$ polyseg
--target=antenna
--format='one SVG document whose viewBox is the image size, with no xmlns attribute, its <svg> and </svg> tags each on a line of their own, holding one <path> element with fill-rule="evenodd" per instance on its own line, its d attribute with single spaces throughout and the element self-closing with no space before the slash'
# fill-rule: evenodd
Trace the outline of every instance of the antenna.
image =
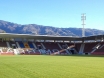
<svg viewBox="0 0 104 78">
<path fill-rule="evenodd" d="M 86 17 L 84 12 L 82 15 L 81 13 L 81 19 L 83 28 L 82 29 L 82 37 L 85 37 L 85 31 L 84 27 L 86 24 L 85 23 Z"/>
</svg>

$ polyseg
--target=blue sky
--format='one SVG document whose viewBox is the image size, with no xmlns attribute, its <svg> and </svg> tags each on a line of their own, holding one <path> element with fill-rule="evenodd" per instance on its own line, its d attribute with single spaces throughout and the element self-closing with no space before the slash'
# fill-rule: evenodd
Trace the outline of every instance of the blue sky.
<svg viewBox="0 0 104 78">
<path fill-rule="evenodd" d="M 59 27 L 64 28 L 75 27 L 79 28 L 83 27 L 81 25 L 82 22 L 81 19 L 81 15 L 82 13 L 86 13 L 86 24 L 85 28 L 92 28 L 104 30 L 104 0 L 0 0 L 0 20 L 3 20 L 20 24 L 35 24 L 49 26 Z"/>
</svg>

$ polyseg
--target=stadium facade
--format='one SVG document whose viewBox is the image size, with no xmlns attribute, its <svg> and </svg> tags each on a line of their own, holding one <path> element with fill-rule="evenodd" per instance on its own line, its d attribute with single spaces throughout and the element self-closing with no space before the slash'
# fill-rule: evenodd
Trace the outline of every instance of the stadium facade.
<svg viewBox="0 0 104 78">
<path fill-rule="evenodd" d="M 55 36 L 43 35 L 39 35 L 23 34 L 18 34 L 4 33 L 0 33 L 0 55 L 35 55 L 48 54 L 48 55 L 52 54 L 69 55 L 75 54 L 92 55 L 100 55 L 104 54 L 104 44 L 103 39 L 104 41 L 104 35 L 100 35 L 84 37 L 79 37 L 63 36 Z M 75 45 L 72 47 L 70 46 Z"/>
</svg>

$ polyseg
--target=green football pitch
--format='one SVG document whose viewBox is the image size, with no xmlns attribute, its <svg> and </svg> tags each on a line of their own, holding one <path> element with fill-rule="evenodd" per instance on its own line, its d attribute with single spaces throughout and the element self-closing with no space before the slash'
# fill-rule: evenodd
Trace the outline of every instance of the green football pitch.
<svg viewBox="0 0 104 78">
<path fill-rule="evenodd" d="M 16 55 L 18 56 L 14 55 L 16 56 L 0 56 L 0 78 L 104 78 L 104 56 L 58 56 L 42 55 Z"/>
</svg>

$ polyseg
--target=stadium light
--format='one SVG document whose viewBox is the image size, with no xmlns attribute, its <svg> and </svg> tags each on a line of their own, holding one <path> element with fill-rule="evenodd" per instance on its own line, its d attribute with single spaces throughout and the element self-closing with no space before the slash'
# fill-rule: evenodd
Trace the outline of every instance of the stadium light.
<svg viewBox="0 0 104 78">
<path fill-rule="evenodd" d="M 82 29 L 82 37 L 85 37 L 85 31 L 84 27 L 86 24 L 85 23 L 86 17 L 84 12 L 82 15 L 81 13 L 81 19 L 83 28 Z"/>
</svg>

